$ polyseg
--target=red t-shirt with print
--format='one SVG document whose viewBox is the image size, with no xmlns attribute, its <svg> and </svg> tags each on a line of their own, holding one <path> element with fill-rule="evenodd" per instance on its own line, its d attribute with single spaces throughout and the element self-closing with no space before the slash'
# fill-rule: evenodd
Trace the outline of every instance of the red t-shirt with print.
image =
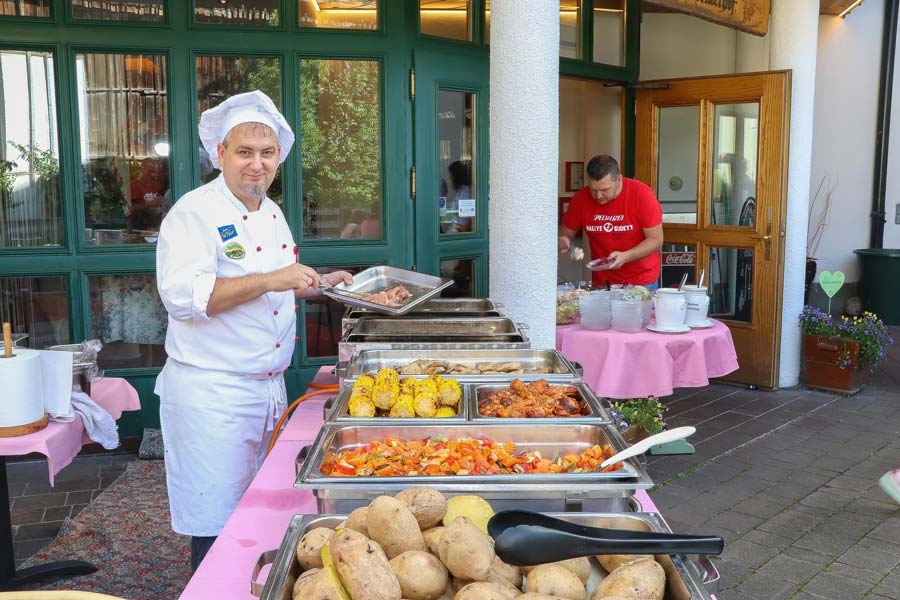
<svg viewBox="0 0 900 600">
<path fill-rule="evenodd" d="M 562 222 L 564 226 L 577 232 L 583 229 L 589 242 L 592 258 L 606 258 L 612 251 L 628 251 L 646 238 L 642 230 L 662 224 L 661 207 L 651 188 L 639 180 L 622 177 L 622 191 L 614 200 L 602 205 L 593 199 L 587 185 L 573 196 Z M 646 285 L 658 280 L 660 273 L 660 256 L 657 251 L 643 258 L 626 264 L 618 269 L 593 272 L 593 283 L 595 287 L 603 284 L 607 280 L 611 283 Z"/>
</svg>

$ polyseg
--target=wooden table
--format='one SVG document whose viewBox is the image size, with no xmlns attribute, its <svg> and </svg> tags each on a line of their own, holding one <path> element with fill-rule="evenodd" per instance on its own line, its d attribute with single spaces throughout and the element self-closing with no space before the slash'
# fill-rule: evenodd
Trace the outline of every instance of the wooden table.
<svg viewBox="0 0 900 600">
<path fill-rule="evenodd" d="M 623 333 L 612 330 L 597 331 L 585 329 L 579 324 L 557 326 L 556 347 L 565 357 L 583 365 L 583 379 L 598 396 L 617 399 L 672 395 L 674 388 L 707 386 L 711 378 L 720 377 L 737 370 L 738 364 L 730 330 L 719 321 L 712 320 L 713 326 L 705 329 L 693 329 L 682 334 L 658 333 L 645 329 L 637 333 Z"/>
<path fill-rule="evenodd" d="M 78 575 L 96 571 L 96 567 L 84 561 L 61 561 L 39 565 L 16 571 L 12 533 L 6 463 L 6 457 L 40 453 L 47 457 L 48 472 L 50 484 L 54 484 L 54 475 L 71 463 L 84 444 L 91 442 L 86 433 L 82 419 L 77 414 L 72 422 L 51 422 L 43 429 L 37 432 L 17 437 L 0 438 L 0 550 L 2 554 L 0 561 L 0 589 L 9 589 L 32 580 L 53 576 Z M 92 382 L 91 396 L 94 401 L 108 412 L 117 420 L 125 410 L 140 410 L 138 393 L 126 380 L 119 378 L 104 378 Z"/>
</svg>

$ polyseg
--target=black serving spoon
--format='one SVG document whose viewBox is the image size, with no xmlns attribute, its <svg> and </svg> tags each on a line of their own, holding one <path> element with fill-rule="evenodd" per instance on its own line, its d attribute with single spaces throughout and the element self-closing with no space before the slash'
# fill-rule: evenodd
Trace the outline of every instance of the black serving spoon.
<svg viewBox="0 0 900 600">
<path fill-rule="evenodd" d="M 602 554 L 720 554 L 725 546 L 722 537 L 634 531 L 584 526 L 539 513 L 521 510 L 509 510 L 496 513 L 488 522 L 488 533 L 495 541 L 495 553 L 502 561 L 515 566 L 525 566 L 543 564 L 572 558 Z"/>
</svg>

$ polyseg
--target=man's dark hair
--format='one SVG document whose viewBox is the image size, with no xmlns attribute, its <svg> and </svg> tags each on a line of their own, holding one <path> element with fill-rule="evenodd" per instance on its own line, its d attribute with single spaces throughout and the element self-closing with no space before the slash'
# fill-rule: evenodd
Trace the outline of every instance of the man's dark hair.
<svg viewBox="0 0 900 600">
<path fill-rule="evenodd" d="M 591 158 L 587 166 L 587 174 L 590 180 L 598 181 L 609 175 L 612 180 L 618 179 L 620 171 L 618 162 L 612 157 L 608 155 L 598 155 Z"/>
</svg>

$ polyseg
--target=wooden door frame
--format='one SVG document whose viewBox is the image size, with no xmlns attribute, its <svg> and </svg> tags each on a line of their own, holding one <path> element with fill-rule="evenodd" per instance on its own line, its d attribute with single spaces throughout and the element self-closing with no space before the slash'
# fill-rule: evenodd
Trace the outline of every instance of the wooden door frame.
<svg viewBox="0 0 900 600">
<path fill-rule="evenodd" d="M 777 388 L 782 320 L 783 276 L 790 112 L 790 71 L 769 72 L 653 81 L 636 93 L 636 147 L 635 176 L 657 190 L 659 127 L 659 107 L 699 106 L 700 120 L 697 177 L 697 224 L 664 224 L 665 243 L 696 245 L 696 269 L 708 269 L 708 247 L 753 249 L 753 302 L 750 322 L 723 320 L 733 333 L 739 357 L 744 354 L 742 367 L 722 380 L 768 388 Z M 757 179 L 757 211 L 753 228 L 711 224 L 711 181 L 713 113 L 716 104 L 747 103 L 755 98 L 759 103 L 759 155 Z M 757 238 L 771 234 L 771 258 L 766 258 L 766 241 Z M 766 348 L 760 348 L 758 330 L 765 327 Z M 751 351 L 746 348 L 748 339 L 758 343 Z M 766 206 L 771 212 L 770 216 L 762 213 Z"/>
</svg>

